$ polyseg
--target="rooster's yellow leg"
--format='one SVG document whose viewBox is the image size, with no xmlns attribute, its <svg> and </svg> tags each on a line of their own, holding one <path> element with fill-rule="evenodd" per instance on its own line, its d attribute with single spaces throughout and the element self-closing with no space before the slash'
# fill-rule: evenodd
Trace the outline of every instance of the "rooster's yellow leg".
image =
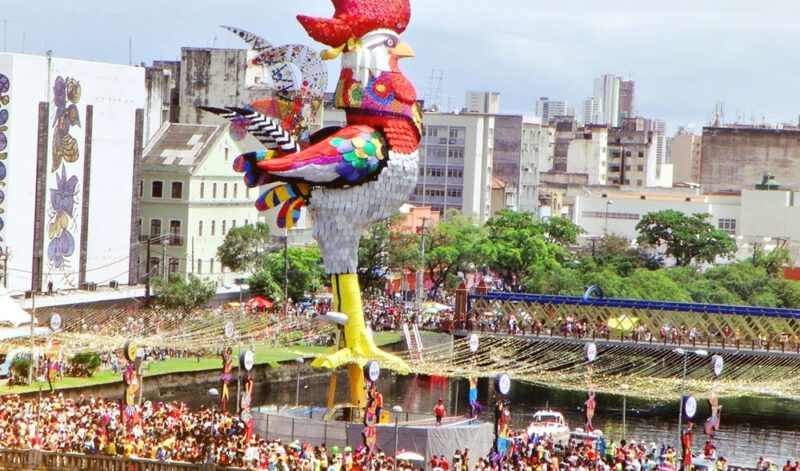
<svg viewBox="0 0 800 471">
<path fill-rule="evenodd" d="M 367 332 L 364 320 L 360 288 L 356 274 L 332 275 L 333 301 L 333 310 L 348 315 L 348 321 L 344 329 L 344 344 L 340 350 L 318 357 L 311 366 L 333 369 L 348 364 L 348 368 L 350 380 L 350 395 L 352 404 L 361 405 L 366 404 L 365 379 L 363 373 L 363 365 L 370 360 L 377 360 L 382 368 L 394 370 L 401 373 L 407 373 L 409 369 L 407 364 L 403 360 L 396 356 L 380 350 L 375 344 L 372 338 Z"/>
</svg>

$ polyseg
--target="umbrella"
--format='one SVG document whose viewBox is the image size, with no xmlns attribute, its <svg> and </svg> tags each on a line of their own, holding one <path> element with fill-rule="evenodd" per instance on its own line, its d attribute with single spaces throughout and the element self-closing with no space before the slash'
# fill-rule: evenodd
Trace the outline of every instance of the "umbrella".
<svg viewBox="0 0 800 471">
<path fill-rule="evenodd" d="M 427 311 L 428 310 L 432 310 L 436 312 L 443 310 L 447 310 L 452 308 L 450 306 L 435 302 L 430 302 L 422 304 L 422 308 Z"/>
<path fill-rule="evenodd" d="M 623 315 L 621 316 L 608 319 L 608 324 L 609 328 L 615 331 L 629 332 L 633 330 L 636 326 L 638 322 L 638 318 Z"/>
<path fill-rule="evenodd" d="M 407 451 L 401 453 L 396 456 L 396 459 L 400 460 L 415 461 L 425 461 L 425 458 L 420 454 L 413 452 Z"/>
<path fill-rule="evenodd" d="M 256 296 L 247 301 L 246 305 L 251 308 L 268 309 L 272 308 L 274 304 L 272 301 L 263 298 L 258 296 Z"/>
</svg>

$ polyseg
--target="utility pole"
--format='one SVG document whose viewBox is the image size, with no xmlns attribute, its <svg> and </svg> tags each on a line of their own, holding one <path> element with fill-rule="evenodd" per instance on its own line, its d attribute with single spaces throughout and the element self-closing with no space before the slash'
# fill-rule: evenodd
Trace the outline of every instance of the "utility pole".
<svg viewBox="0 0 800 471">
<path fill-rule="evenodd" d="M 145 262 L 146 270 L 145 293 L 145 306 L 148 307 L 150 306 L 150 282 L 151 268 L 150 264 L 151 250 L 151 239 L 149 235 L 146 244 L 146 258 Z"/>
<path fill-rule="evenodd" d="M 422 218 L 420 246 L 420 267 L 417 273 L 416 284 L 416 309 L 421 312 L 423 299 L 425 263 L 425 246 L 426 224 L 428 218 L 424 217 Z"/>
<path fill-rule="evenodd" d="M 168 279 L 167 258 L 167 248 L 169 241 L 165 238 L 162 242 L 163 247 L 162 258 L 162 278 L 166 285 L 169 281 Z"/>
<path fill-rule="evenodd" d="M 285 229 L 284 240 L 284 317 L 287 317 L 288 313 L 288 279 L 289 269 L 288 246 L 288 229 Z"/>
</svg>

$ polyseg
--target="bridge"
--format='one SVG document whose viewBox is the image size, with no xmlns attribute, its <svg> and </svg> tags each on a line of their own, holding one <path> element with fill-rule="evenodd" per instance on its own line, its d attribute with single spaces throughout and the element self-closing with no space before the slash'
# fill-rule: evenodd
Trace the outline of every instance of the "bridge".
<svg viewBox="0 0 800 471">
<path fill-rule="evenodd" d="M 463 294 L 457 304 L 466 315 L 456 326 L 453 344 L 425 351 L 421 360 L 409 359 L 415 371 L 450 376 L 489 376 L 505 372 L 517 380 L 545 386 L 637 396 L 653 400 L 675 400 L 685 391 L 701 397 L 760 396 L 800 398 L 800 310 L 754 307 L 599 298 L 589 295 L 578 297 L 503 293 Z M 472 353 L 465 337 L 474 333 L 480 338 L 480 349 Z M 597 359 L 590 363 L 584 356 L 586 345 L 591 343 L 597 347 Z M 723 372 L 718 376 L 713 373 L 712 362 L 722 358 Z"/>
</svg>

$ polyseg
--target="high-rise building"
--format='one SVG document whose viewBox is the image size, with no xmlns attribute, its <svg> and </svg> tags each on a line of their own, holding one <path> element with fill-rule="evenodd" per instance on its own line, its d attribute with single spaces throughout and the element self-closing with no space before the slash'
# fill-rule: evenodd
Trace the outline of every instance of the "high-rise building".
<svg viewBox="0 0 800 471">
<path fill-rule="evenodd" d="M 594 79 L 594 90 L 593 97 L 601 102 L 600 106 L 601 110 L 600 122 L 591 124 L 607 124 L 613 127 L 618 127 L 620 122 L 619 119 L 620 101 L 620 79 L 616 76 L 612 74 L 606 74 Z"/>
<path fill-rule="evenodd" d="M 634 103 L 635 105 L 635 82 L 632 80 L 623 80 L 621 79 L 619 83 L 620 88 L 619 97 L 619 119 L 630 118 L 635 116 Z"/>
<path fill-rule="evenodd" d="M 601 123 L 602 109 L 602 99 L 591 97 L 583 101 L 583 124 L 586 125 L 597 123 Z"/>
<path fill-rule="evenodd" d="M 674 169 L 674 181 L 678 183 L 698 183 L 700 179 L 701 137 L 685 131 L 680 131 L 670 140 L 669 149 L 669 160 Z"/>
<path fill-rule="evenodd" d="M 500 94 L 497 92 L 487 92 L 467 91 L 465 99 L 465 112 L 472 113 L 495 114 L 499 113 L 500 101 Z"/>
<path fill-rule="evenodd" d="M 567 101 L 559 101 L 551 100 L 547 97 L 541 97 L 536 103 L 536 116 L 541 118 L 542 123 L 546 124 L 557 118 L 568 116 L 574 116 L 574 110 L 569 107 Z"/>
</svg>

